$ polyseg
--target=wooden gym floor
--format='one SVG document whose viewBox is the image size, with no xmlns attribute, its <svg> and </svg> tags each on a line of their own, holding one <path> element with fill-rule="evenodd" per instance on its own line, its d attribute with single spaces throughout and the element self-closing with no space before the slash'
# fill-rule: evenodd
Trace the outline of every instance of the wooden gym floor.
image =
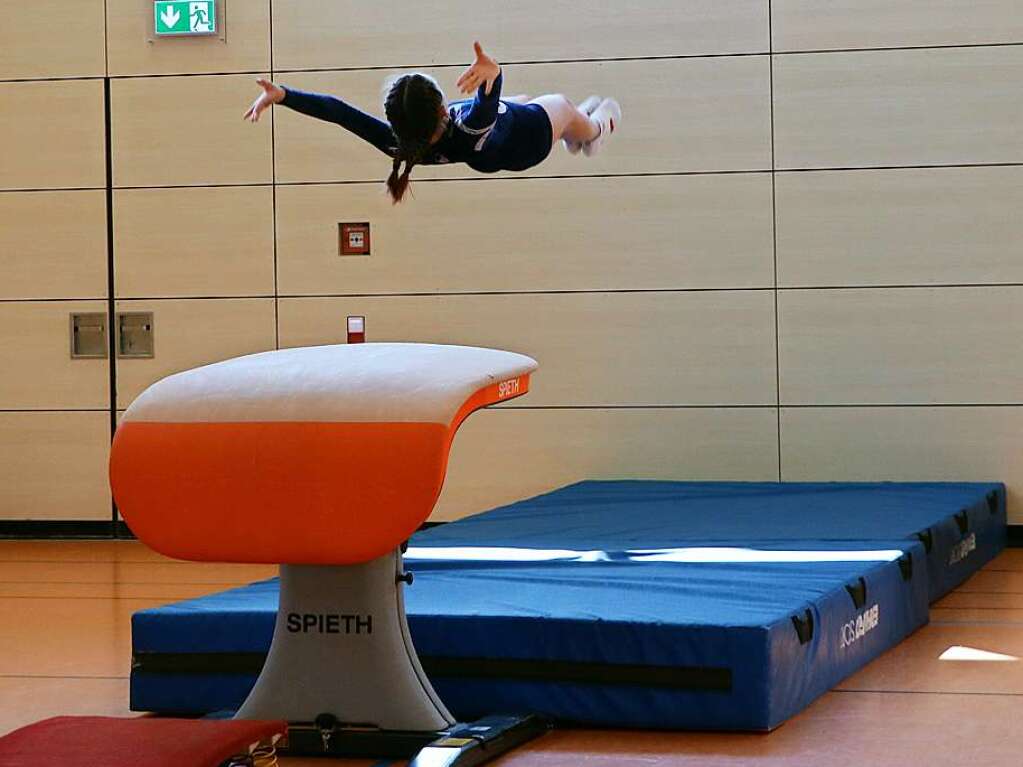
<svg viewBox="0 0 1023 767">
<path fill-rule="evenodd" d="M 959 646 L 1023 659 L 1023 549 L 1009 550 L 931 610 L 931 624 L 814 703 L 809 709 L 770 735 L 567 730 L 554 732 L 495 763 L 504 767 L 572 765 L 623 767 L 833 765 L 926 767 L 1018 767 L 1023 764 L 1023 742 L 1017 730 L 1023 722 L 1023 661 L 939 660 L 948 649 Z M 33 721 L 60 714 L 128 716 L 128 678 L 130 659 L 130 615 L 137 610 L 230 587 L 275 574 L 271 567 L 182 563 L 163 558 L 135 542 L 0 542 L 0 735 Z M 324 767 L 327 761 L 291 759 L 283 764 Z M 374 762 L 343 762 L 364 766 Z"/>
</svg>

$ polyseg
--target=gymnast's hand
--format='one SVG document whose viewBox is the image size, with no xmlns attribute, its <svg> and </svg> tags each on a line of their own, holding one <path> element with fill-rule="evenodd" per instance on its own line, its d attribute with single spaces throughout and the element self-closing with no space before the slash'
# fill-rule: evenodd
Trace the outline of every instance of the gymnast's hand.
<svg viewBox="0 0 1023 767">
<path fill-rule="evenodd" d="M 474 42 L 475 62 L 461 75 L 456 84 L 462 94 L 470 94 L 475 92 L 481 83 L 486 83 L 485 94 L 490 95 L 493 84 L 500 72 L 500 66 L 491 58 L 484 53 L 479 42 Z"/>
<path fill-rule="evenodd" d="M 265 79 L 257 79 L 257 83 L 259 84 L 263 91 L 247 111 L 243 118 L 253 123 L 257 122 L 262 112 L 273 104 L 280 103 L 286 96 L 284 89 Z"/>
</svg>

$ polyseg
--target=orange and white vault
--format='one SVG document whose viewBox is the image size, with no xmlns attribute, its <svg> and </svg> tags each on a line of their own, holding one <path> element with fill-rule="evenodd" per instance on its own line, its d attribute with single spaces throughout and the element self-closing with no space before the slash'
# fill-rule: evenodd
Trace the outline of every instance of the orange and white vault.
<svg viewBox="0 0 1023 767">
<path fill-rule="evenodd" d="M 393 550 L 410 536 L 430 514 L 442 488 L 451 442 L 460 424 L 472 411 L 525 394 L 537 362 L 520 354 L 480 348 L 418 344 L 356 344 L 277 350 L 233 359 L 170 376 L 149 387 L 126 411 L 112 445 L 110 481 L 120 512 L 138 538 L 167 556 L 193 560 L 265 563 L 347 564 L 366 562 Z"/>
</svg>

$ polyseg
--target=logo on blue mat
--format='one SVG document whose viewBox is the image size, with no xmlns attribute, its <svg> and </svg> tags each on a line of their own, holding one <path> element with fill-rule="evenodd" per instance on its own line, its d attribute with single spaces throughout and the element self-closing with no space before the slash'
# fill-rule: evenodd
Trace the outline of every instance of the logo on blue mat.
<svg viewBox="0 0 1023 767">
<path fill-rule="evenodd" d="M 949 565 L 954 565 L 964 560 L 973 552 L 977 549 L 977 541 L 975 533 L 971 533 L 953 548 L 950 554 L 948 562 Z"/>
<path fill-rule="evenodd" d="M 879 625 L 880 619 L 879 605 L 876 604 L 842 626 L 841 630 L 840 647 L 843 649 L 851 646 L 862 639 L 865 635 L 874 630 Z"/>
</svg>

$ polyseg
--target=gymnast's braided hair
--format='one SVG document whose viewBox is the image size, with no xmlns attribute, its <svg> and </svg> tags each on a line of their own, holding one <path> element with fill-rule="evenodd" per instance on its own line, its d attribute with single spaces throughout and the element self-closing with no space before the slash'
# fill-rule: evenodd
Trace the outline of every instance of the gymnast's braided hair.
<svg viewBox="0 0 1023 767">
<path fill-rule="evenodd" d="M 442 118 L 441 113 L 444 97 L 436 81 L 425 75 L 411 72 L 394 79 L 386 95 L 384 105 L 387 118 L 395 135 L 397 147 L 391 174 L 387 180 L 387 187 L 394 203 L 402 201 L 408 188 L 410 174 L 413 166 L 424 161 L 430 153 L 431 139 L 436 132 Z M 400 170 L 403 162 L 406 169 Z"/>
</svg>

